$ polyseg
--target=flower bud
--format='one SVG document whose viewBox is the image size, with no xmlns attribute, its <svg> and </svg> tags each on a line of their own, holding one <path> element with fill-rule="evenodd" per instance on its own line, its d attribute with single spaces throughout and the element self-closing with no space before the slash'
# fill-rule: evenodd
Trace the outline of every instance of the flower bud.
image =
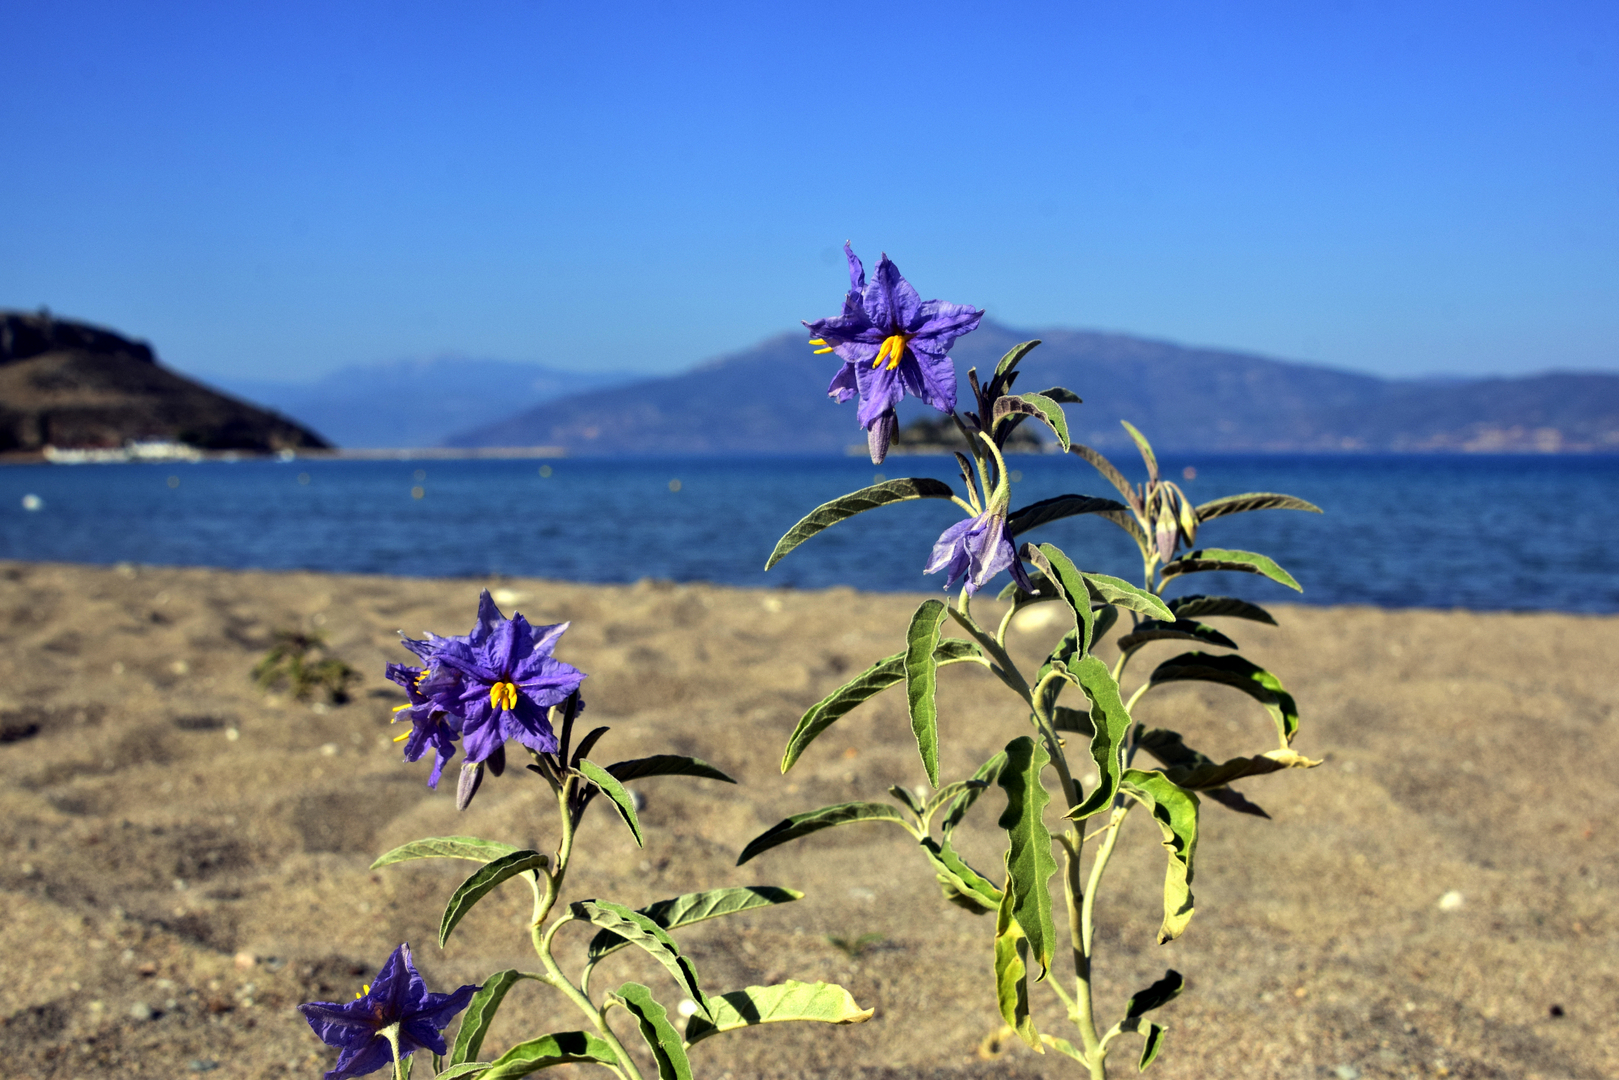
<svg viewBox="0 0 1619 1080">
<path fill-rule="evenodd" d="M 898 428 L 897 415 L 890 409 L 878 417 L 867 430 L 868 442 L 872 464 L 878 465 L 883 463 L 890 444 Z"/>
<path fill-rule="evenodd" d="M 458 810 L 465 810 L 473 799 L 482 781 L 484 770 L 483 762 L 477 763 L 463 763 L 457 785 L 456 804 Z"/>
</svg>

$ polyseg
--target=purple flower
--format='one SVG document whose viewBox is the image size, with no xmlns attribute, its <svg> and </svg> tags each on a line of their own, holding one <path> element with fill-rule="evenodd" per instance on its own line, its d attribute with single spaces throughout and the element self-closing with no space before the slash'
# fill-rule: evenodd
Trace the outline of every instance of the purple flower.
<svg viewBox="0 0 1619 1080">
<path fill-rule="evenodd" d="M 934 547 L 924 573 L 931 574 L 944 569 L 947 573 L 946 589 L 951 589 L 965 576 L 968 595 L 973 594 L 1001 570 L 1009 570 L 1019 587 L 1030 593 L 1036 591 L 1017 557 L 1010 535 L 1006 531 L 1006 510 L 1004 505 L 993 506 L 985 512 L 946 528 Z"/>
<path fill-rule="evenodd" d="M 460 732 L 451 724 L 447 713 L 432 701 L 422 689 L 423 684 L 429 680 L 431 673 L 429 669 L 390 663 L 385 668 L 386 677 L 403 687 L 409 699 L 408 704 L 395 708 L 395 721 L 410 720 L 413 725 L 412 731 L 394 741 L 405 741 L 404 754 L 406 762 L 420 761 L 430 746 L 437 752 L 429 780 L 429 788 L 436 788 L 444 767 L 456 752 L 455 742 Z"/>
<path fill-rule="evenodd" d="M 456 721 L 465 746 L 467 764 L 478 764 L 489 758 L 511 737 L 541 753 L 555 753 L 559 744 L 547 718 L 547 710 L 575 692 L 586 675 L 550 655 L 569 623 L 532 627 L 520 613 L 506 620 L 486 589 L 480 596 L 477 624 L 466 637 L 431 638 L 426 642 L 404 642 L 429 662 L 431 675 L 419 687 L 426 698 Z"/>
<path fill-rule="evenodd" d="M 449 994 L 430 994 L 412 961 L 408 945 L 403 944 L 390 955 L 375 980 L 351 1003 L 316 1002 L 299 1005 L 314 1032 L 327 1044 L 342 1048 L 334 1069 L 325 1073 L 325 1080 L 347 1080 L 392 1065 L 396 1045 L 400 1060 L 420 1048 L 442 1055 L 448 1052 L 441 1031 L 470 1001 L 479 988 L 468 984 Z"/>
<path fill-rule="evenodd" d="M 936 300 L 923 301 L 884 253 L 869 284 L 862 264 L 846 243 L 851 283 L 841 315 L 805 324 L 816 337 L 811 343 L 838 355 L 845 363 L 829 384 L 828 394 L 841 403 L 858 394 L 861 400 L 857 416 L 861 427 L 869 431 L 880 419 L 893 417 L 895 407 L 907 392 L 943 412 L 953 412 L 956 402 L 956 374 L 947 354 L 956 339 L 978 327 L 983 310 Z M 873 442 L 873 460 L 881 461 Z"/>
</svg>

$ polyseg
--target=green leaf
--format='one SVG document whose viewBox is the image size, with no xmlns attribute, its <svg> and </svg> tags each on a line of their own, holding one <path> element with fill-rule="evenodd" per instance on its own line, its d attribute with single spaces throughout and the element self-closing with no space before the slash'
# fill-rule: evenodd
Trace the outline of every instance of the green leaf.
<svg viewBox="0 0 1619 1080">
<path fill-rule="evenodd" d="M 1014 890 L 1008 887 L 998 908 L 994 954 L 998 1007 L 1005 1021 L 1031 1049 L 1043 1054 L 1043 1049 L 1029 1009 L 1027 967 L 1028 942 L 1018 921 L 1013 914 L 1015 901 Z"/>
<path fill-rule="evenodd" d="M 1000 378 L 1012 371 L 1030 351 L 1042 342 L 1038 339 L 1033 339 L 1015 345 L 1005 353 L 998 363 L 993 373 L 993 378 Z"/>
<path fill-rule="evenodd" d="M 475 1077 L 481 1077 L 485 1071 L 491 1067 L 492 1062 L 480 1061 L 457 1064 L 452 1066 L 448 1065 L 443 1069 L 435 1071 L 434 1080 L 468 1080 Z"/>
<path fill-rule="evenodd" d="M 633 801 L 629 793 L 617 779 L 605 769 L 588 760 L 581 760 L 577 766 L 578 770 L 593 785 L 608 797 L 631 832 L 638 846 L 644 845 Z"/>
<path fill-rule="evenodd" d="M 1144 460 L 1151 481 L 1159 481 L 1159 467 L 1154 453 L 1148 441 L 1142 433 L 1127 421 L 1120 420 L 1121 424 L 1127 431 L 1137 446 Z"/>
<path fill-rule="evenodd" d="M 1175 617 L 1162 600 L 1154 593 L 1137 587 L 1122 579 L 1108 575 L 1087 572 L 1083 576 L 1090 589 L 1090 596 L 1097 601 L 1126 608 L 1162 621 L 1173 622 Z"/>
<path fill-rule="evenodd" d="M 941 826 L 941 832 L 947 839 L 987 787 L 996 781 L 1007 760 L 1005 752 L 1000 752 L 981 765 L 975 773 L 968 790 L 955 797 Z"/>
<path fill-rule="evenodd" d="M 1002 891 L 965 862 L 946 838 L 942 844 L 926 836 L 921 842 L 921 846 L 934 867 L 941 884 L 946 885 L 965 900 L 977 911 L 986 912 L 995 910 L 1001 901 Z"/>
<path fill-rule="evenodd" d="M 1178 619 L 1173 622 L 1149 619 L 1141 622 L 1130 634 L 1122 636 L 1117 644 L 1122 651 L 1133 650 L 1153 641 L 1166 640 L 1191 640 L 1221 647 L 1234 649 L 1238 647 L 1234 641 L 1216 629 L 1203 623 L 1185 619 Z"/>
<path fill-rule="evenodd" d="M 974 788 L 981 789 L 987 786 L 988 781 L 971 779 L 952 782 L 938 789 L 923 804 L 917 812 L 919 817 L 925 821 L 929 819 L 943 806 Z"/>
<path fill-rule="evenodd" d="M 621 783 L 649 776 L 687 775 L 735 784 L 735 780 L 701 759 L 678 755 L 653 755 L 648 757 L 617 762 L 606 767 L 606 772 Z"/>
<path fill-rule="evenodd" d="M 830 827 L 864 821 L 895 821 L 910 830 L 909 823 L 899 810 L 887 804 L 868 802 L 851 802 L 822 808 L 787 818 L 750 841 L 739 856 L 736 865 L 740 866 L 765 851 L 782 844 Z"/>
<path fill-rule="evenodd" d="M 808 745 L 831 724 L 876 694 L 904 680 L 906 654 L 896 654 L 879 661 L 811 707 L 803 716 L 789 738 L 780 770 L 785 773 L 794 765 Z M 961 638 L 943 638 L 934 654 L 938 665 L 977 659 L 983 654 L 975 643 Z"/>
<path fill-rule="evenodd" d="M 1160 827 L 1168 856 L 1164 890 L 1164 919 L 1158 935 L 1158 943 L 1163 944 L 1180 936 L 1194 913 L 1194 900 L 1191 888 L 1197 839 L 1198 797 L 1176 786 L 1160 772 L 1128 769 L 1120 788 L 1149 808 Z"/>
<path fill-rule="evenodd" d="M 779 541 L 767 561 L 765 569 L 769 569 L 799 545 L 817 533 L 853 515 L 893 503 L 922 498 L 953 498 L 954 492 L 948 485 L 930 478 L 903 478 L 883 482 L 840 497 L 818 507 L 793 526 Z"/>
<path fill-rule="evenodd" d="M 843 987 L 825 982 L 805 983 L 790 980 L 784 983 L 767 986 L 752 986 L 711 998 L 711 1019 L 693 1015 L 686 1026 L 686 1042 L 691 1045 L 716 1034 L 767 1023 L 809 1021 L 841 1025 L 862 1023 L 871 1018 L 875 1010 L 861 1008 Z"/>
<path fill-rule="evenodd" d="M 992 428 L 998 425 L 1009 416 L 1031 416 L 1043 422 L 1051 429 L 1063 451 L 1067 451 L 1070 445 L 1069 430 L 1062 408 L 1058 403 L 1038 393 L 1029 393 L 1020 395 L 1005 395 L 996 400 L 992 408 Z"/>
<path fill-rule="evenodd" d="M 1162 978 L 1156 981 L 1144 990 L 1138 992 L 1127 1001 L 1125 1013 L 1126 1018 L 1139 1017 L 1166 1004 L 1180 994 L 1184 987 L 1183 977 L 1172 969 L 1168 969 Z"/>
<path fill-rule="evenodd" d="M 680 952 L 678 946 L 665 930 L 646 915 L 622 905 L 602 900 L 585 900 L 572 903 L 569 909 L 572 915 L 613 933 L 645 951 L 664 966 L 694 1001 L 706 1012 L 708 1008 L 707 998 L 701 989 L 694 967 Z"/>
<path fill-rule="evenodd" d="M 537 873 L 545 869 L 549 861 L 545 855 L 529 850 L 520 850 L 490 862 L 469 876 L 453 893 L 443 912 L 438 940 L 442 948 L 455 927 L 472 907 L 497 886 L 512 877 L 525 873 Z"/>
<path fill-rule="evenodd" d="M 1007 794 L 1008 804 L 997 824 L 1008 832 L 1009 848 L 1006 857 L 1009 891 L 1013 894 L 1012 912 L 1041 968 L 1040 979 L 1046 976 L 1054 952 L 1055 936 L 1049 880 L 1058 870 L 1051 849 L 1052 839 L 1042 817 L 1050 798 L 1039 776 L 1050 759 L 1045 748 L 1029 736 L 1021 736 L 1006 744 L 1007 762 L 996 781 Z"/>
<path fill-rule="evenodd" d="M 552 1066 L 568 1063 L 599 1063 L 617 1066 L 619 1062 L 610 1044 L 598 1035 L 581 1031 L 570 1031 L 550 1034 L 515 1045 L 501 1056 L 488 1064 L 487 1071 L 479 1075 L 479 1080 L 512 1080 Z"/>
<path fill-rule="evenodd" d="M 486 863 L 517 851 L 514 845 L 468 836 L 450 836 L 419 839 L 396 848 L 377 858 L 370 868 L 374 869 L 404 861 L 428 858 L 454 858 Z"/>
<path fill-rule="evenodd" d="M 922 602 L 914 614 L 907 632 L 907 647 L 904 660 L 909 717 L 922 762 L 930 785 L 936 786 L 938 781 L 938 744 L 936 696 L 937 686 L 937 664 L 936 653 L 940 640 L 940 630 L 949 610 L 941 599 L 931 598 Z"/>
<path fill-rule="evenodd" d="M 1154 548 L 1154 544 L 1132 514 L 1120 511 L 1103 511 L 1098 516 L 1117 525 L 1133 539 L 1145 559 Z"/>
<path fill-rule="evenodd" d="M 648 987 L 634 982 L 627 982 L 620 986 L 616 994 L 618 1000 L 637 1020 L 643 1038 L 651 1051 L 657 1064 L 659 1080 L 692 1080 L 692 1073 L 681 1037 L 669 1020 L 666 1009 L 655 1000 Z"/>
<path fill-rule="evenodd" d="M 1138 729 L 1136 744 L 1149 752 L 1163 764 L 1165 775 L 1178 786 L 1191 791 L 1205 791 L 1224 787 L 1235 780 L 1251 776 L 1258 776 L 1293 768 L 1312 768 L 1320 765 L 1320 761 L 1309 759 L 1289 749 L 1279 749 L 1258 756 L 1233 758 L 1218 764 L 1203 754 L 1187 746 L 1179 734 L 1167 729 Z"/>
<path fill-rule="evenodd" d="M 1227 571 L 1250 573 L 1261 575 L 1300 592 L 1302 588 L 1292 576 L 1268 557 L 1252 552 L 1227 549 L 1197 549 L 1189 552 L 1177 559 L 1164 565 L 1161 575 L 1166 578 L 1194 572 Z"/>
<path fill-rule="evenodd" d="M 1318 507 L 1302 499 L 1283 494 L 1271 493 L 1246 493 L 1216 499 L 1195 507 L 1194 512 L 1199 523 L 1219 517 L 1237 513 L 1267 509 L 1290 509 L 1318 513 L 1324 512 Z"/>
<path fill-rule="evenodd" d="M 1277 626 L 1275 619 L 1266 611 L 1257 605 L 1235 598 L 1194 594 L 1170 600 L 1168 605 L 1177 619 L 1195 619 L 1207 617 L 1234 617 Z"/>
<path fill-rule="evenodd" d="M 794 890 L 770 886 L 750 886 L 718 889 L 686 894 L 657 902 L 637 910 L 665 930 L 672 930 L 709 919 L 753 909 L 792 902 L 802 898 L 803 894 Z M 602 930 L 589 943 L 587 955 L 591 961 L 596 961 L 628 945 L 628 941 L 612 931 Z"/>
<path fill-rule="evenodd" d="M 1035 502 L 1022 507 L 1008 515 L 1006 526 L 1008 532 L 1016 536 L 1053 521 L 1072 516 L 1109 511 L 1127 511 L 1126 507 L 1114 500 L 1078 494 L 1068 494 Z"/>
<path fill-rule="evenodd" d="M 1054 706 L 1052 710 L 1053 727 L 1056 731 L 1083 734 L 1088 740 L 1094 736 L 1095 729 L 1087 712 L 1062 706 Z"/>
<path fill-rule="evenodd" d="M 1146 1040 L 1143 1046 L 1138 1065 L 1138 1072 L 1144 1072 L 1158 1055 L 1162 1047 L 1163 1037 L 1167 1029 L 1162 1025 L 1155 1023 L 1148 1023 L 1145 1035 Z"/>
<path fill-rule="evenodd" d="M 1048 398 L 1061 404 L 1083 404 L 1083 399 L 1069 389 L 1062 387 L 1052 387 L 1039 392 L 1041 396 Z"/>
<path fill-rule="evenodd" d="M 1275 723 L 1284 749 L 1290 744 L 1297 730 L 1299 720 L 1296 702 L 1274 675 L 1240 656 L 1188 652 L 1165 661 L 1155 669 L 1150 679 L 1153 684 L 1190 680 L 1211 682 L 1235 688 L 1255 699 L 1269 712 Z"/>
<path fill-rule="evenodd" d="M 477 1060 L 487 1031 L 509 989 L 524 977 L 518 969 L 504 969 L 488 977 L 469 1003 L 463 1015 L 449 1059 L 450 1064 L 457 1065 Z"/>
<path fill-rule="evenodd" d="M 1022 555 L 1037 567 L 1049 582 L 1054 584 L 1073 615 L 1078 654 L 1083 655 L 1089 651 L 1094 620 L 1090 593 L 1085 584 L 1085 577 L 1062 551 L 1054 545 L 1047 543 L 1036 546 L 1029 544 L 1023 546 Z"/>
<path fill-rule="evenodd" d="M 923 808 L 916 795 L 902 785 L 894 784 L 887 789 L 888 793 L 905 807 L 920 818 Z"/>
<path fill-rule="evenodd" d="M 1117 794 L 1124 773 L 1123 752 L 1125 739 L 1130 729 L 1130 719 L 1117 684 L 1107 665 L 1095 656 L 1086 656 L 1070 670 L 1090 703 L 1090 722 L 1092 729 L 1090 752 L 1098 770 L 1098 784 L 1085 799 L 1067 814 L 1072 820 L 1081 821 L 1109 808 Z"/>
<path fill-rule="evenodd" d="M 1138 497 L 1133 487 L 1118 469 L 1101 453 L 1083 444 L 1073 443 L 1070 447 L 1070 452 L 1084 459 L 1090 464 L 1123 495 L 1127 504 L 1134 506 Z"/>
<path fill-rule="evenodd" d="M 1041 1033 L 1040 1037 L 1043 1044 L 1056 1050 L 1085 1065 L 1085 1060 L 1082 1053 L 1067 1040 L 1044 1033 Z"/>
</svg>

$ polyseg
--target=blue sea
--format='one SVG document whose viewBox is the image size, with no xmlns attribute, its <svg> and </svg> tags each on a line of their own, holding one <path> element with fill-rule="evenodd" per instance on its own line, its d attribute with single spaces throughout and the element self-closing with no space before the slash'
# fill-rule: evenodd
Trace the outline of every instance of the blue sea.
<svg viewBox="0 0 1619 1080">
<path fill-rule="evenodd" d="M 481 578 L 497 574 L 611 583 L 650 578 L 769 587 L 922 590 L 943 584 L 920 574 L 934 539 L 960 512 L 943 500 L 919 500 L 864 513 L 814 537 L 766 574 L 762 565 L 780 535 L 816 505 L 884 477 L 932 476 L 961 487 L 949 457 L 894 457 L 879 469 L 858 458 L 462 460 L 257 460 L 0 468 L 0 558 L 105 564 L 128 563 Z M 1302 596 L 1266 580 L 1244 574 L 1196 574 L 1170 592 L 1220 592 L 1262 601 L 1500 610 L 1619 611 L 1619 577 L 1607 552 L 1619 530 L 1619 457 L 1215 456 L 1166 457 L 1166 475 L 1196 474 L 1182 484 L 1195 502 L 1247 491 L 1280 491 L 1311 500 L 1326 513 L 1267 511 L 1220 519 L 1201 530 L 1199 544 L 1269 553 L 1305 587 Z M 1129 538 L 1105 520 L 1082 516 L 1045 526 L 1028 537 L 1057 543 L 1081 566 L 1139 581 L 1140 561 Z M 1113 490 L 1082 460 L 1056 455 L 1016 457 L 1013 506 L 1069 492 L 1113 496 Z M 1116 461 L 1137 481 L 1140 464 L 1121 452 Z"/>
</svg>

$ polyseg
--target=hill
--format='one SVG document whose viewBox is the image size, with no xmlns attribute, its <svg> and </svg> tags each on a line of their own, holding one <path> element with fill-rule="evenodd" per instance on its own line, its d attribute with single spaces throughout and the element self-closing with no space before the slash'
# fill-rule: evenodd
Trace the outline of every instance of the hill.
<svg viewBox="0 0 1619 1080">
<path fill-rule="evenodd" d="M 1060 330 L 1024 332 L 987 322 L 953 349 L 960 375 L 971 365 L 986 372 L 1013 343 L 1037 336 L 1045 343 L 1022 364 L 1021 391 L 1064 384 L 1087 402 L 1067 409 L 1076 439 L 1105 449 L 1128 445 L 1118 419 L 1130 419 L 1163 450 L 1232 452 L 1619 451 L 1619 374 L 1553 373 L 1513 379 L 1395 381 L 1343 370 L 1222 350 L 1194 348 L 1118 334 Z M 836 358 L 815 355 L 796 331 L 674 376 L 642 380 L 605 393 L 574 394 L 450 437 L 450 446 L 551 444 L 585 454 L 835 452 L 862 441 L 851 406 L 836 406 L 825 395 Z M 902 421 L 931 411 L 910 402 Z"/>
<path fill-rule="evenodd" d="M 328 447 L 326 440 L 292 421 L 207 388 L 160 365 L 149 345 L 86 324 L 55 319 L 44 313 L 0 312 L 0 451 L 38 451 L 49 445 L 61 448 L 115 448 L 132 441 L 160 440 L 182 443 L 203 449 L 263 451 Z"/>
</svg>

